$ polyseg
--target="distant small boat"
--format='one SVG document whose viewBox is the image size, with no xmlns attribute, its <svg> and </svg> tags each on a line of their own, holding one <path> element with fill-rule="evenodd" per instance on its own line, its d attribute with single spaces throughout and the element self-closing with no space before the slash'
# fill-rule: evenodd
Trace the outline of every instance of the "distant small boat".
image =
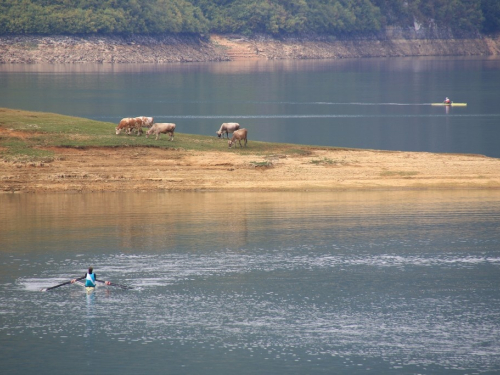
<svg viewBox="0 0 500 375">
<path fill-rule="evenodd" d="M 467 103 L 457 103 L 453 102 L 449 103 L 439 102 L 441 103 L 431 103 L 432 106 L 467 106 Z"/>
</svg>

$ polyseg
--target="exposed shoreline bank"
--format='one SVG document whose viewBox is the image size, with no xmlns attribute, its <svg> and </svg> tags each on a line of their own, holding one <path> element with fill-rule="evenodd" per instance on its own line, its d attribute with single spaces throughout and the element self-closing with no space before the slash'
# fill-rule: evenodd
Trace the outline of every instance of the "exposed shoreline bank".
<svg viewBox="0 0 500 375">
<path fill-rule="evenodd" d="M 55 114 L 0 108 L 0 192 L 8 193 L 139 191 L 333 191 L 407 190 L 479 189 L 500 191 L 500 159 L 480 155 L 385 151 L 260 142 L 249 140 L 247 147 L 228 148 L 227 140 L 216 137 L 177 133 L 174 141 L 168 141 L 167 137 L 157 140 L 114 134 L 114 124 Z"/>
<path fill-rule="evenodd" d="M 291 146 L 284 146 L 273 155 L 265 156 L 251 151 L 251 144 L 243 152 L 239 149 L 226 152 L 218 151 L 194 151 L 178 149 L 138 148 L 51 148 L 56 157 L 49 163 L 16 163 L 4 161 L 0 164 L 0 193 L 68 193 L 133 191 L 137 192 L 162 191 L 206 192 L 211 191 L 267 192 L 376 191 L 439 190 L 477 190 L 500 191 L 500 160 L 479 155 L 441 154 L 421 152 L 395 152 L 368 150 L 321 148 L 293 146 L 294 150 L 301 149 L 302 153 L 290 152 Z"/>
<path fill-rule="evenodd" d="M 115 63 L 119 64 L 148 63 L 211 62 L 253 59 L 279 60 L 284 59 L 325 59 L 385 57 L 434 56 L 500 56 L 500 35 L 453 39 L 421 38 L 408 38 L 397 35 L 386 37 L 361 39 L 307 38 L 287 38 L 277 39 L 266 36 L 247 37 L 232 35 L 213 35 L 205 38 L 191 35 L 171 36 L 104 36 L 100 35 L 80 36 L 0 36 L 0 64 L 36 64 Z"/>
</svg>

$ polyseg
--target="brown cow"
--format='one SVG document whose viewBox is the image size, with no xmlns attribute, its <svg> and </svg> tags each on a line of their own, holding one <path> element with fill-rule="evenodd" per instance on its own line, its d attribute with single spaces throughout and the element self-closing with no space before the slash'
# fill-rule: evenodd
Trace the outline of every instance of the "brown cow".
<svg viewBox="0 0 500 375">
<path fill-rule="evenodd" d="M 143 133 L 142 128 L 143 121 L 139 118 L 123 118 L 115 129 L 116 134 L 119 135 L 123 129 L 124 131 L 125 129 L 126 134 L 130 135 L 134 129 L 137 131 L 137 135 L 139 136 Z"/>
<path fill-rule="evenodd" d="M 130 120 L 131 122 L 132 118 L 123 118 L 115 129 L 116 135 L 119 135 L 124 129 L 127 135 L 130 127 Z"/>
<path fill-rule="evenodd" d="M 231 140 L 228 141 L 228 145 L 230 149 L 232 146 L 232 144 L 236 144 L 236 141 L 238 141 L 241 148 L 242 146 L 241 142 L 243 139 L 245 147 L 247 146 L 247 133 L 248 133 L 246 128 L 241 128 L 241 129 L 234 131 Z"/>
</svg>

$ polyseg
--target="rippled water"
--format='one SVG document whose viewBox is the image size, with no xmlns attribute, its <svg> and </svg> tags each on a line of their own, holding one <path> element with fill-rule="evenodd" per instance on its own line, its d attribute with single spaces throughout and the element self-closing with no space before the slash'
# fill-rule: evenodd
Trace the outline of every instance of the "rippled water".
<svg viewBox="0 0 500 375">
<path fill-rule="evenodd" d="M 63 374 L 89 372 L 107 374 L 151 373 L 232 374 L 292 373 L 297 374 L 421 373 L 448 374 L 499 373 L 500 365 L 500 193 L 480 191 L 440 192 L 286 193 L 140 193 L 134 194 L 0 195 L 0 240 L 3 246 L 0 255 L 0 367 L 10 374 Z M 79 286 L 69 285 L 42 294 L 38 289 L 58 284 L 83 273 L 92 264 L 99 278 L 135 287 L 131 290 L 103 286 L 89 296 Z"/>
</svg>

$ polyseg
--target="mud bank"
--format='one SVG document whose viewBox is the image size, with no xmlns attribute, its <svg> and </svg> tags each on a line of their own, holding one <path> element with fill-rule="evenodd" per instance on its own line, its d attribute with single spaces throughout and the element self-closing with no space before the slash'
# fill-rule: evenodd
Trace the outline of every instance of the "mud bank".
<svg viewBox="0 0 500 375">
<path fill-rule="evenodd" d="M 277 39 L 266 36 L 246 37 L 234 35 L 215 35 L 204 37 L 188 35 L 178 36 L 105 36 L 93 35 L 89 36 L 0 36 L 0 64 L 27 64 L 48 63 L 55 64 L 78 63 L 166 63 L 189 62 L 209 62 L 248 59 L 320 59 L 419 56 L 481 56 L 500 55 L 500 36 L 491 37 L 479 36 L 472 38 L 414 38 L 398 35 L 361 39 L 347 39 L 339 40 L 332 37 L 312 38 L 285 38 Z"/>
</svg>

